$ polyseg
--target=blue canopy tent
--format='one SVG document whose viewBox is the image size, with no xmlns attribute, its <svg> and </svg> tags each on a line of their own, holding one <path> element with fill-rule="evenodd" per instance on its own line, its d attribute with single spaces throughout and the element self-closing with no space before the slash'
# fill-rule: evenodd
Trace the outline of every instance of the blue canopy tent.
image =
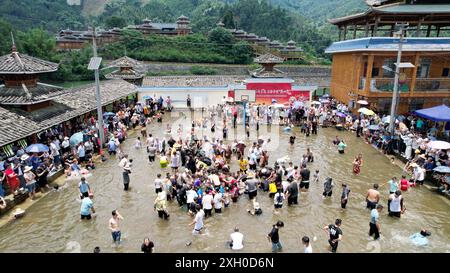
<svg viewBox="0 0 450 273">
<path fill-rule="evenodd" d="M 415 114 L 426 119 L 427 119 L 438 122 L 446 122 L 450 121 L 450 109 L 448 106 L 444 105 L 433 107 L 414 111 Z"/>
</svg>

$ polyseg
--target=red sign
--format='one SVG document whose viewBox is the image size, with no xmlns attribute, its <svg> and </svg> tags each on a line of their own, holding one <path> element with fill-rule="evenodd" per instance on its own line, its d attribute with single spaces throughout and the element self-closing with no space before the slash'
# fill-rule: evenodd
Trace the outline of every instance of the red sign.
<svg viewBox="0 0 450 273">
<path fill-rule="evenodd" d="M 256 103 L 262 103 L 271 104 L 274 98 L 278 103 L 284 103 L 289 102 L 290 98 L 294 97 L 297 99 L 306 100 L 310 100 L 310 92 L 302 90 L 292 90 L 292 83 L 288 82 L 261 82 L 257 83 L 246 83 L 246 90 L 256 90 Z"/>
</svg>

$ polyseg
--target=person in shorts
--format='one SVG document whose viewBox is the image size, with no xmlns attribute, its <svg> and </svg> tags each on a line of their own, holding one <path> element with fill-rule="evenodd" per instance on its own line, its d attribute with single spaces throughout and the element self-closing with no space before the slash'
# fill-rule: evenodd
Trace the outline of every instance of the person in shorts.
<svg viewBox="0 0 450 273">
<path fill-rule="evenodd" d="M 329 236 L 329 240 L 328 241 L 330 245 L 330 248 L 332 253 L 336 253 L 338 246 L 339 241 L 343 240 L 342 239 L 343 234 L 341 229 L 340 228 L 342 221 L 341 219 L 336 219 L 334 225 L 332 224 L 329 225 L 324 227 L 323 229 L 327 232 Z"/>
<path fill-rule="evenodd" d="M 304 166 L 303 164 L 302 169 L 300 172 L 301 177 L 301 181 L 299 186 L 301 191 L 308 191 L 309 187 L 310 174 L 310 170 L 308 168 L 307 169 L 305 164 Z M 302 189 L 305 188 L 305 190 Z"/>
</svg>

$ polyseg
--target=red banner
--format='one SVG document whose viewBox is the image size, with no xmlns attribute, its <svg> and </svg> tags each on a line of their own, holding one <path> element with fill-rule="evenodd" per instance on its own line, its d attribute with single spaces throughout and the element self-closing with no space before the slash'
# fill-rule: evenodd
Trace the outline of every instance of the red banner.
<svg viewBox="0 0 450 273">
<path fill-rule="evenodd" d="M 310 98 L 310 91 L 296 90 L 257 90 L 256 93 L 256 102 L 259 103 L 271 104 L 273 99 L 274 99 L 279 103 L 284 103 L 289 102 L 289 101 L 291 97 L 295 97 L 295 99 L 298 99 L 308 101 Z"/>
</svg>

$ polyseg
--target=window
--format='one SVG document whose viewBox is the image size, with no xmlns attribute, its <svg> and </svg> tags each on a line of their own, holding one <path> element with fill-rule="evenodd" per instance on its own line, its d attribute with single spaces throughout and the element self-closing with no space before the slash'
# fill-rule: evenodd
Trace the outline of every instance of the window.
<svg viewBox="0 0 450 273">
<path fill-rule="evenodd" d="M 449 73 L 450 69 L 448 68 L 443 68 L 442 75 L 442 77 L 449 77 Z"/>
<path fill-rule="evenodd" d="M 417 78 L 428 78 L 429 76 L 430 69 L 431 63 L 431 59 L 427 58 L 421 58 L 420 61 L 419 66 L 417 70 Z"/>
</svg>

